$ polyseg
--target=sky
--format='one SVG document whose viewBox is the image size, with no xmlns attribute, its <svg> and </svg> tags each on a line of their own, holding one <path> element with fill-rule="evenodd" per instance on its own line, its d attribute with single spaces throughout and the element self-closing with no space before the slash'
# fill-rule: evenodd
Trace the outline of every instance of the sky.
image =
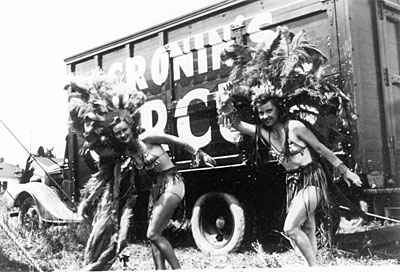
<svg viewBox="0 0 400 272">
<path fill-rule="evenodd" d="M 63 59 L 106 43 L 122 38 L 147 28 L 221 1 L 217 0 L 108 0 L 14 0 L 0 2 L 0 80 L 1 84 L 0 95 L 0 156 L 5 162 L 23 167 L 30 152 L 36 154 L 39 147 L 43 146 L 45 150 L 52 148 L 56 157 L 63 158 L 65 149 L 65 138 L 68 132 L 67 92 L 63 89 L 66 78 L 67 70 Z"/>
</svg>

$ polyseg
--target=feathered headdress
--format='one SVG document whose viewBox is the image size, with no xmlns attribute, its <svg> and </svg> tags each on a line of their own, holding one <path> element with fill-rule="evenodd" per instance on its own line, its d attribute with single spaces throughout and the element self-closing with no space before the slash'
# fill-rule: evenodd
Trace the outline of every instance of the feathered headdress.
<svg viewBox="0 0 400 272">
<path fill-rule="evenodd" d="M 112 155 L 114 148 L 113 144 L 110 139 L 111 133 L 110 126 L 116 118 L 127 121 L 135 133 L 140 130 L 140 107 L 144 104 L 146 97 L 144 93 L 135 89 L 124 82 L 122 77 L 117 78 L 109 76 L 99 69 L 96 69 L 90 76 L 84 77 L 72 75 L 69 78 L 65 88 L 69 90 L 69 107 L 71 128 L 79 133 L 82 133 L 86 139 L 85 148 L 93 149 L 100 154 L 107 156 L 108 150 Z"/>
<path fill-rule="evenodd" d="M 268 48 L 263 45 L 257 45 L 253 48 L 248 46 L 236 44 L 231 45 L 221 53 L 221 61 L 233 61 L 233 68 L 229 77 L 230 82 L 225 89 L 217 92 L 217 103 L 220 123 L 227 124 L 231 122 L 232 112 L 236 111 L 241 115 L 242 103 L 253 103 L 260 94 L 268 93 L 282 97 L 286 109 L 290 111 L 292 115 L 311 126 L 315 126 L 315 120 L 319 119 L 318 126 L 322 126 L 324 132 L 319 137 L 325 142 L 329 142 L 328 138 L 338 137 L 339 133 L 334 133 L 339 122 L 341 126 L 348 126 L 350 99 L 338 88 L 327 81 L 323 75 L 323 66 L 328 58 L 317 48 L 306 41 L 305 31 L 303 30 L 296 34 L 290 32 L 287 27 L 278 27 L 276 37 Z M 225 109 L 231 101 L 235 107 L 230 111 Z"/>
<path fill-rule="evenodd" d="M 82 200 L 77 213 L 82 215 L 96 211 L 106 212 L 111 219 L 105 227 L 110 229 L 113 236 L 119 237 L 117 245 L 118 252 L 122 248 L 126 238 L 123 234 L 128 232 L 129 219 L 132 214 L 130 210 L 123 209 L 120 203 L 130 203 L 134 205 L 137 196 L 135 184 L 135 171 L 129 167 L 130 160 L 123 157 L 123 151 L 112 136 L 112 126 L 118 119 L 126 121 L 134 133 L 140 131 L 140 108 L 145 101 L 145 94 L 126 84 L 123 77 L 110 77 L 98 68 L 86 77 L 71 75 L 65 89 L 69 90 L 69 99 L 71 128 L 84 136 L 86 141 L 80 151 L 80 155 L 85 155 L 90 150 L 94 150 L 99 156 L 100 160 L 95 174 L 87 181 L 81 191 Z M 109 249 L 109 244 L 106 240 L 99 249 L 105 251 Z M 112 208 L 104 208 L 104 200 Z M 97 209 L 88 209 L 97 204 Z M 120 193 L 122 187 L 125 191 Z M 121 213 L 125 214 L 120 218 Z"/>
</svg>

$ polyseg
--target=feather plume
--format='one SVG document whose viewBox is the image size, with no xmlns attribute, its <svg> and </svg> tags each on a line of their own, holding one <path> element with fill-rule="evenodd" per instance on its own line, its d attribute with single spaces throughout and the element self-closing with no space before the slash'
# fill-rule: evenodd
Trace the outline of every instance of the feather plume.
<svg viewBox="0 0 400 272">
<path fill-rule="evenodd" d="M 262 90 L 268 89 L 272 86 L 269 82 L 268 64 L 273 55 L 275 49 L 278 48 L 282 38 L 281 34 L 285 32 L 287 28 L 279 28 L 278 34 L 271 44 L 269 48 L 265 49 L 264 47 L 259 45 L 254 48 L 239 44 L 232 44 L 221 53 L 221 60 L 224 61 L 231 60 L 233 64 L 229 79 L 231 83 L 229 90 L 225 90 L 222 92 L 229 92 L 229 101 L 232 101 L 235 107 L 239 110 L 239 115 L 241 112 L 241 108 L 247 108 L 251 106 L 252 97 Z"/>
<path fill-rule="evenodd" d="M 70 96 L 69 106 L 71 127 L 76 131 L 83 134 L 86 139 L 85 147 L 94 150 L 103 157 L 112 156 L 117 156 L 115 149 L 115 145 L 111 138 L 110 124 L 118 117 L 129 122 L 134 132 L 141 131 L 140 124 L 140 107 L 144 104 L 146 97 L 144 93 L 125 83 L 123 76 L 115 77 L 111 77 L 103 72 L 101 69 L 96 69 L 91 74 L 86 77 L 70 75 L 69 82 L 66 86 Z"/>
<path fill-rule="evenodd" d="M 291 110 L 293 115 L 321 131 L 321 138 L 329 139 L 333 138 L 338 139 L 336 126 L 338 122 L 345 126 L 349 125 L 349 116 L 356 116 L 352 112 L 350 100 L 343 91 L 327 82 L 323 75 L 324 68 L 327 58 L 323 52 L 315 46 L 307 41 L 305 31 L 301 29 L 296 35 L 285 26 L 277 28 L 277 35 L 268 48 L 263 44 L 256 45 L 252 48 L 244 45 L 231 45 L 221 56 L 221 60 L 233 59 L 233 66 L 230 76 L 231 83 L 225 93 L 225 100 L 232 103 L 239 114 L 246 114 L 239 106 L 251 103 L 251 100 L 255 101 L 259 94 L 268 93 L 275 95 L 282 96 L 286 107 Z"/>
</svg>

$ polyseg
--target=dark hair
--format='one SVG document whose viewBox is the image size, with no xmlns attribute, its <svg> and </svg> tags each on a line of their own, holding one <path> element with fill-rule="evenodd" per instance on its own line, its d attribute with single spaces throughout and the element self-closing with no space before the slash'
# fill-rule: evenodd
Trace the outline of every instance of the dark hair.
<svg viewBox="0 0 400 272">
<path fill-rule="evenodd" d="M 283 122 L 287 121 L 288 115 L 288 109 L 286 109 L 283 96 L 278 95 L 270 92 L 267 92 L 260 94 L 254 98 L 253 102 L 253 106 L 256 113 L 256 117 L 258 118 L 258 111 L 257 107 L 265 104 L 269 102 L 270 102 L 277 108 L 278 112 L 278 121 Z"/>
</svg>

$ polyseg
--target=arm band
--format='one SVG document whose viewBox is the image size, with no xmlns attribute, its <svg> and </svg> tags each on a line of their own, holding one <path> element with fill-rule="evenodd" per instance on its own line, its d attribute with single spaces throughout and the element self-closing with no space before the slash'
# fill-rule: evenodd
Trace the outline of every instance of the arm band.
<svg viewBox="0 0 400 272">
<path fill-rule="evenodd" d="M 335 169 L 337 172 L 338 173 L 339 173 L 342 177 L 348 169 L 348 167 L 342 162 L 340 162 L 338 166 L 335 167 Z"/>
<path fill-rule="evenodd" d="M 334 169 L 335 168 L 336 169 L 339 165 L 343 163 L 341 160 L 337 158 L 332 164 Z"/>
</svg>

